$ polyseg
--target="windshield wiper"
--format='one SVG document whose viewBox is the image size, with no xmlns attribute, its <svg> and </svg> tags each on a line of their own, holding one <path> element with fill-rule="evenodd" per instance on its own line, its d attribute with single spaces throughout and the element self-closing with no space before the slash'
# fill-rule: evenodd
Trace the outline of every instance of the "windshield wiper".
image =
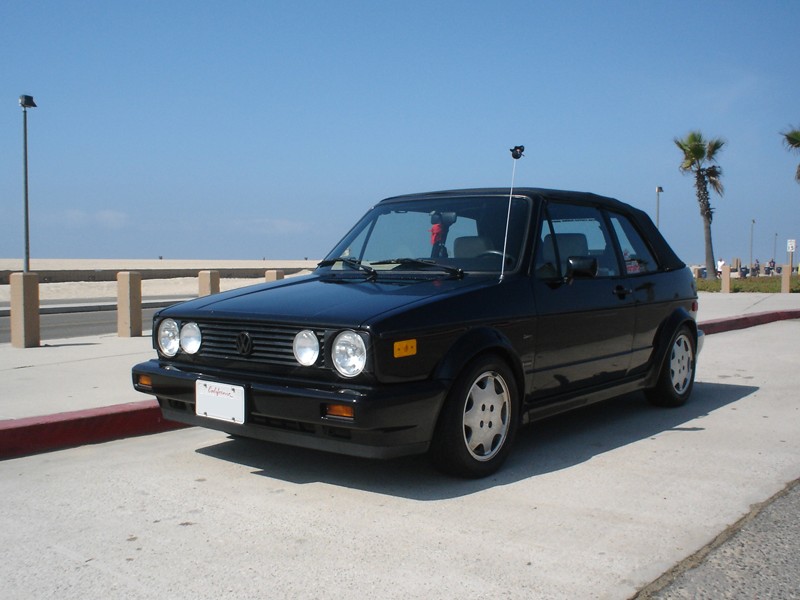
<svg viewBox="0 0 800 600">
<path fill-rule="evenodd" d="M 338 262 L 340 262 L 355 270 L 363 270 L 367 275 L 367 280 L 374 281 L 377 277 L 377 272 L 371 267 L 352 257 L 340 257 L 340 258 L 324 260 L 318 264 L 318 267 L 332 266 Z"/>
<path fill-rule="evenodd" d="M 392 264 L 419 267 L 426 269 L 437 269 L 461 279 L 464 275 L 463 269 L 441 264 L 433 260 L 428 259 L 398 258 L 371 262 L 375 265 L 383 265 Z"/>
</svg>

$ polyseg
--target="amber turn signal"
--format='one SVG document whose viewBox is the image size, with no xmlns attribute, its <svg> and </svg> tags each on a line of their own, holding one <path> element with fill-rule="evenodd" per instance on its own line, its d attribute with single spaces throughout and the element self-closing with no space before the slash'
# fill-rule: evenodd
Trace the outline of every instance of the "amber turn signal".
<svg viewBox="0 0 800 600">
<path fill-rule="evenodd" d="M 139 374 L 141 375 L 137 375 L 137 382 L 139 386 L 143 387 L 152 388 L 152 379 L 150 375 L 145 375 Z"/>
<path fill-rule="evenodd" d="M 394 358 L 400 358 L 413 356 L 417 354 L 417 339 L 410 339 L 394 342 L 393 351 Z"/>
<path fill-rule="evenodd" d="M 330 417 L 353 419 L 354 417 L 354 409 L 351 405 L 333 404 L 325 405 L 325 416 Z"/>
</svg>

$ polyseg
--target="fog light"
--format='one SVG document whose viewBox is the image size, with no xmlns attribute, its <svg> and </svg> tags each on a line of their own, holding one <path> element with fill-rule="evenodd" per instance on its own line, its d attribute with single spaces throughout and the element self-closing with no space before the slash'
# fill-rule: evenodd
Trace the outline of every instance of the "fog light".
<svg viewBox="0 0 800 600">
<path fill-rule="evenodd" d="M 202 341 L 202 335 L 199 327 L 195 322 L 190 322 L 182 325 L 180 332 L 180 346 L 187 354 L 196 354 L 200 348 Z"/>
<path fill-rule="evenodd" d="M 296 335 L 293 342 L 293 353 L 298 363 L 304 366 L 311 366 L 315 364 L 318 358 L 320 348 L 318 340 L 314 332 L 309 330 L 303 330 Z"/>
<path fill-rule="evenodd" d="M 354 419 L 354 408 L 350 405 L 335 404 L 325 405 L 325 416 L 349 419 Z"/>
</svg>

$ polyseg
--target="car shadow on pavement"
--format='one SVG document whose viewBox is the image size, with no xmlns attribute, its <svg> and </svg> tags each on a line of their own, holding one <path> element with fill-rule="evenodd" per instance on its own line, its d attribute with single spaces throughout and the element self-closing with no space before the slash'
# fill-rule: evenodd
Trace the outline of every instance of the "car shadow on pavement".
<svg viewBox="0 0 800 600">
<path fill-rule="evenodd" d="M 678 431 L 690 434 L 704 431 L 702 421 L 686 426 L 690 422 L 701 419 L 711 412 L 746 397 L 759 389 L 753 386 L 696 382 L 691 400 L 684 407 L 665 409 L 652 407 L 641 393 L 634 393 L 524 426 L 519 430 L 511 456 L 497 474 L 480 480 L 463 480 L 441 474 L 432 467 L 426 456 L 414 456 L 385 461 L 356 458 L 253 440 L 238 438 L 198 449 L 199 454 L 252 467 L 255 474 L 297 484 L 322 483 L 422 501 L 433 501 L 463 496 L 571 467 L 604 453 L 668 431 Z"/>
</svg>

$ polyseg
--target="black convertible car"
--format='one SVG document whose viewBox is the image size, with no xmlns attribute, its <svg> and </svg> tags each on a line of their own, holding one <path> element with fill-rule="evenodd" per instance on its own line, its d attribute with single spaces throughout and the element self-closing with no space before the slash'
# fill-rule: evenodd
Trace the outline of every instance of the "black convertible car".
<svg viewBox="0 0 800 600">
<path fill-rule="evenodd" d="M 311 274 L 204 297 L 167 308 L 154 316 L 153 341 L 158 357 L 132 368 L 135 389 L 156 396 L 165 418 L 253 438 L 359 456 L 385 458 L 427 451 L 441 470 L 476 478 L 494 472 L 508 455 L 520 424 L 639 389 L 657 406 L 679 406 L 692 392 L 697 357 L 704 338 L 696 325 L 697 297 L 694 279 L 644 212 L 621 202 L 593 194 L 529 188 L 458 190 L 393 197 L 376 204 L 353 228 Z"/>
</svg>

